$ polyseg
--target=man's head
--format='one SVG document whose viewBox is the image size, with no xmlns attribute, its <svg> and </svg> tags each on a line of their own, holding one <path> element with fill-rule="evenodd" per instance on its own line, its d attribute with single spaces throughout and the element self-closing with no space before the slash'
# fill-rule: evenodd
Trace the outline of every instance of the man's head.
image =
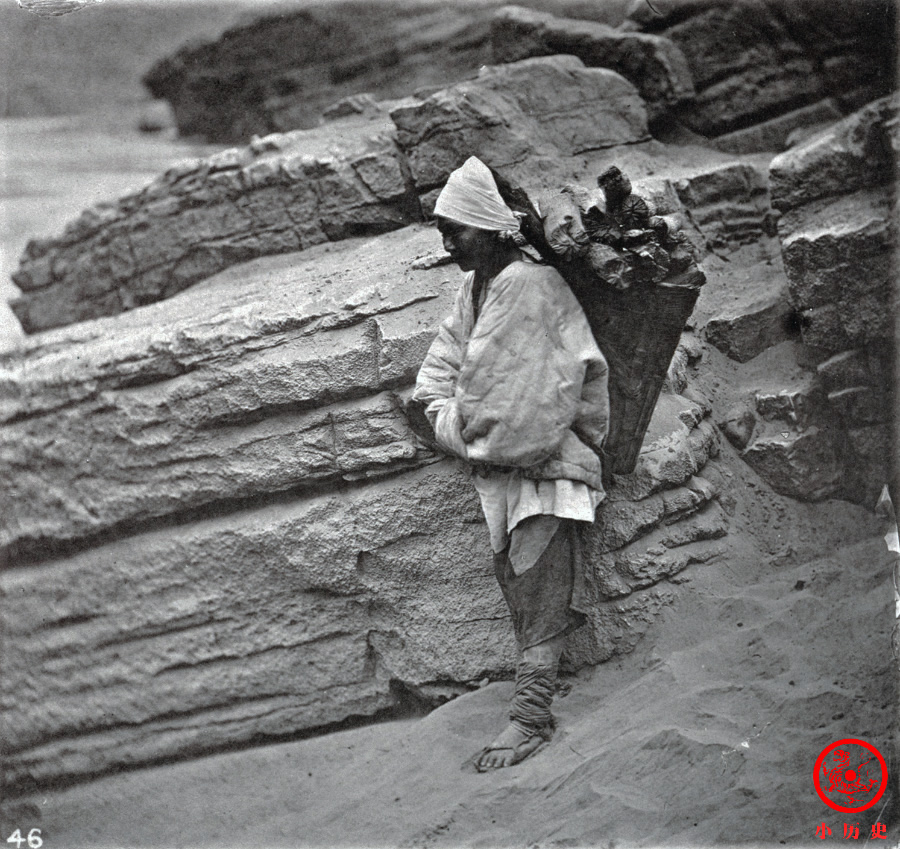
<svg viewBox="0 0 900 849">
<path fill-rule="evenodd" d="M 485 267 L 492 264 L 498 252 L 504 248 L 499 232 L 475 228 L 443 217 L 437 217 L 437 226 L 442 238 L 444 248 L 456 264 L 465 272 Z"/>
<path fill-rule="evenodd" d="M 434 211 L 446 250 L 463 270 L 468 271 L 488 265 L 509 248 L 508 236 L 518 231 L 519 222 L 500 195 L 490 169 L 475 157 L 470 157 L 462 166 L 451 173 L 436 202 Z"/>
</svg>

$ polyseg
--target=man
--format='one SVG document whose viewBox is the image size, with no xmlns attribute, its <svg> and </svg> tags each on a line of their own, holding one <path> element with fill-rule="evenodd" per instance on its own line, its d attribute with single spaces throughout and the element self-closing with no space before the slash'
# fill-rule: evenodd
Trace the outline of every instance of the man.
<svg viewBox="0 0 900 849">
<path fill-rule="evenodd" d="M 475 763 L 480 772 L 517 764 L 551 738 L 554 724 L 550 709 L 565 635 L 585 622 L 584 590 L 575 523 L 593 521 L 596 507 L 604 497 L 599 452 L 608 428 L 607 367 L 582 310 L 565 281 L 553 268 L 532 262 L 518 249 L 518 220 L 502 200 L 489 169 L 474 156 L 451 174 L 434 207 L 445 250 L 467 275 L 451 314 L 442 324 L 420 370 L 414 398 L 423 403 L 440 447 L 470 463 L 490 534 L 495 571 L 512 616 L 519 652 L 516 686 L 508 725 L 480 755 Z"/>
</svg>

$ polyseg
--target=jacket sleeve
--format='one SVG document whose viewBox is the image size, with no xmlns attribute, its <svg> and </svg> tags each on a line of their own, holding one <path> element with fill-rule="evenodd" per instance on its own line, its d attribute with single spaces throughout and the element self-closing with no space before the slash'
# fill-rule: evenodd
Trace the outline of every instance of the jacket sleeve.
<svg viewBox="0 0 900 849">
<path fill-rule="evenodd" d="M 607 362 L 598 348 L 590 358 L 586 370 L 578 413 L 572 427 L 577 436 L 596 453 L 600 455 L 602 445 L 608 433 L 610 413 L 608 383 L 609 371 Z"/>
<path fill-rule="evenodd" d="M 457 294 L 451 314 L 443 321 L 419 371 L 413 398 L 425 405 L 425 413 L 432 425 L 438 445 L 447 452 L 466 459 L 466 448 L 461 436 L 461 422 L 458 408 L 454 398 L 465 348 L 465 340 L 471 327 L 472 317 L 471 293 L 473 276 L 470 272 Z"/>
<path fill-rule="evenodd" d="M 582 410 L 581 395 L 588 361 L 585 355 L 582 328 L 586 323 L 581 310 L 562 278 L 552 269 L 519 263 L 509 267 L 492 282 L 478 322 L 473 329 L 461 367 L 456 395 L 463 426 L 461 433 L 469 461 L 526 468 L 549 458 L 558 449 Z"/>
</svg>

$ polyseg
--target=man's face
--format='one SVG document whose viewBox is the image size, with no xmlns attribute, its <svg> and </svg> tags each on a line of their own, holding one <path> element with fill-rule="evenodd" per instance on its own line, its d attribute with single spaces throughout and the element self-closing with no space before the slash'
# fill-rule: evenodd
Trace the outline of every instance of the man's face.
<svg viewBox="0 0 900 849">
<path fill-rule="evenodd" d="M 479 229 L 439 217 L 437 221 L 437 227 L 442 236 L 444 248 L 456 264 L 464 271 L 470 271 L 486 264 L 496 249 L 494 234 L 490 231 Z"/>
</svg>

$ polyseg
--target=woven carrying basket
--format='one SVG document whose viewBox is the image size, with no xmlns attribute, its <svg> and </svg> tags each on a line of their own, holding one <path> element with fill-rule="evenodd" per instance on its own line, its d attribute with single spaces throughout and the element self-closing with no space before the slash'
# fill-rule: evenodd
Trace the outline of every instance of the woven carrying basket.
<svg viewBox="0 0 900 849">
<path fill-rule="evenodd" d="M 610 430 L 603 448 L 605 473 L 628 474 L 634 470 L 648 426 L 671 361 L 706 277 L 695 263 L 680 273 L 670 275 L 656 283 L 637 283 L 626 289 L 616 289 L 600 278 L 582 257 L 564 261 L 550 248 L 545 238 L 541 219 L 526 193 L 493 171 L 501 195 L 512 209 L 524 215 L 521 225 L 523 235 L 544 260 L 555 267 L 569 284 L 583 308 L 597 343 L 609 364 Z"/>
<path fill-rule="evenodd" d="M 609 365 L 610 429 L 604 445 L 607 464 L 614 474 L 628 474 L 633 471 L 656 403 L 682 332 L 696 302 L 704 277 L 700 269 L 695 268 L 654 285 L 636 286 L 620 291 L 604 285 L 594 285 L 587 289 L 569 281 L 585 312 L 595 338 Z"/>
</svg>

